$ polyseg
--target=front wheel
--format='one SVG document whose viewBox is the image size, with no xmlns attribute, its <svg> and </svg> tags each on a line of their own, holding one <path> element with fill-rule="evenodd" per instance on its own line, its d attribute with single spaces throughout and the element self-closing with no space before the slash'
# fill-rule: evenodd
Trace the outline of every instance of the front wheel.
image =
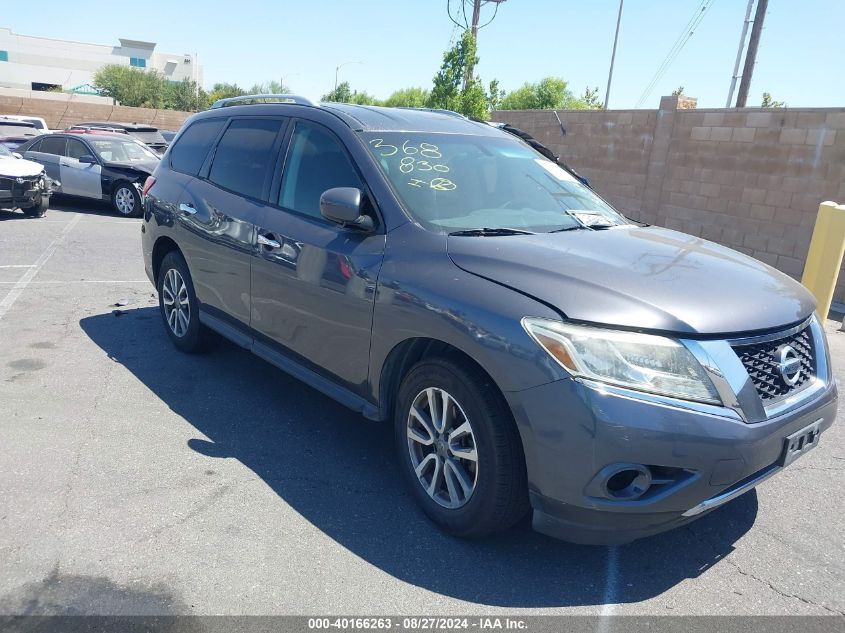
<svg viewBox="0 0 845 633">
<path fill-rule="evenodd" d="M 22 212 L 29 217 L 43 217 L 46 213 L 49 207 L 49 196 L 42 195 L 39 200 L 38 203 L 30 207 L 22 208 Z"/>
<path fill-rule="evenodd" d="M 177 251 L 171 251 L 163 259 L 158 275 L 158 288 L 160 311 L 167 332 L 172 342 L 181 350 L 189 353 L 204 351 L 211 347 L 219 338 L 216 334 L 200 323 L 197 300 L 189 270 L 183 256 Z"/>
<path fill-rule="evenodd" d="M 141 214 L 141 199 L 136 187 L 132 184 L 125 181 L 120 181 L 115 186 L 112 197 L 113 207 L 118 214 L 127 217 L 139 217 Z"/>
<path fill-rule="evenodd" d="M 528 508 L 526 470 L 520 438 L 507 404 L 486 374 L 472 364 L 437 358 L 422 361 L 413 367 L 402 382 L 397 399 L 395 415 L 395 440 L 401 466 L 413 495 L 426 514 L 443 529 L 458 536 L 478 537 L 506 529 L 524 516 Z"/>
</svg>

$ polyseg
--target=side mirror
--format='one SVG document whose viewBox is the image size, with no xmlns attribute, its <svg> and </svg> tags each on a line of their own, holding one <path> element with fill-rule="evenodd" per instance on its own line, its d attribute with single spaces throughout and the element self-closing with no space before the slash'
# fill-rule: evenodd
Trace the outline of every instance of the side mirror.
<svg viewBox="0 0 845 633">
<path fill-rule="evenodd" d="M 323 217 L 338 224 L 368 231 L 373 230 L 374 226 L 372 218 L 361 214 L 362 198 L 362 193 L 359 189 L 351 187 L 337 187 L 325 191 L 320 198 L 320 209 Z"/>
<path fill-rule="evenodd" d="M 98 162 L 97 161 L 93 156 L 89 155 L 84 155 L 79 157 L 79 162 L 85 164 L 95 164 Z"/>
<path fill-rule="evenodd" d="M 23 157 L 20 153 L 16 152 L 12 152 L 13 156 L 17 159 L 22 159 Z"/>
</svg>

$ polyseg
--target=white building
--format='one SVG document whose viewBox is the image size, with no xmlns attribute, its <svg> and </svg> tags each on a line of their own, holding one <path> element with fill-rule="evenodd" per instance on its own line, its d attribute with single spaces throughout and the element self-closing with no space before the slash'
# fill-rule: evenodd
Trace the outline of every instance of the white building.
<svg viewBox="0 0 845 633">
<path fill-rule="evenodd" d="M 120 46 L 83 43 L 15 34 L 9 29 L 0 27 L 0 88 L 10 88 L 30 90 L 49 90 L 59 87 L 66 91 L 89 92 L 95 72 L 104 65 L 117 64 L 146 69 L 155 69 L 168 79 L 178 82 L 185 78 L 202 85 L 202 67 L 196 63 L 195 55 L 156 52 L 156 43 L 119 38 Z"/>
</svg>

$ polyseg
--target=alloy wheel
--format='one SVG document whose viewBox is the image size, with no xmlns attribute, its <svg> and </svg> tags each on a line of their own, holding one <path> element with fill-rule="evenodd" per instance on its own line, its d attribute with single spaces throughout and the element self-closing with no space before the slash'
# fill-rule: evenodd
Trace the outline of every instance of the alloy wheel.
<svg viewBox="0 0 845 633">
<path fill-rule="evenodd" d="M 441 388 L 426 388 L 413 399 L 407 419 L 408 448 L 412 465 L 420 485 L 434 501 L 445 508 L 456 509 L 465 505 L 470 499 L 475 489 L 478 477 L 478 454 L 472 427 L 468 418 L 455 398 Z"/>
<path fill-rule="evenodd" d="M 179 338 L 183 337 L 187 333 L 190 320 L 190 305 L 187 287 L 179 271 L 174 268 L 169 268 L 166 273 L 162 286 L 162 300 L 167 323 L 174 335 Z"/>
<path fill-rule="evenodd" d="M 124 215 L 131 215 L 135 208 L 135 198 L 131 190 L 126 187 L 120 187 L 115 193 L 115 205 L 120 213 Z"/>
</svg>

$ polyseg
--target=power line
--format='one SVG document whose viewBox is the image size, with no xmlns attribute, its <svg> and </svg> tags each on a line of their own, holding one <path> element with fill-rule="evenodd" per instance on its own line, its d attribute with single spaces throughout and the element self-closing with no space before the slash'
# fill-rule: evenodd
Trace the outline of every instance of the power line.
<svg viewBox="0 0 845 633">
<path fill-rule="evenodd" d="M 702 0 L 690 19 L 669 51 L 650 82 L 649 82 L 635 106 L 638 109 L 648 97 L 680 53 L 704 18 L 707 12 L 715 2 L 715 0 Z"/>
</svg>

